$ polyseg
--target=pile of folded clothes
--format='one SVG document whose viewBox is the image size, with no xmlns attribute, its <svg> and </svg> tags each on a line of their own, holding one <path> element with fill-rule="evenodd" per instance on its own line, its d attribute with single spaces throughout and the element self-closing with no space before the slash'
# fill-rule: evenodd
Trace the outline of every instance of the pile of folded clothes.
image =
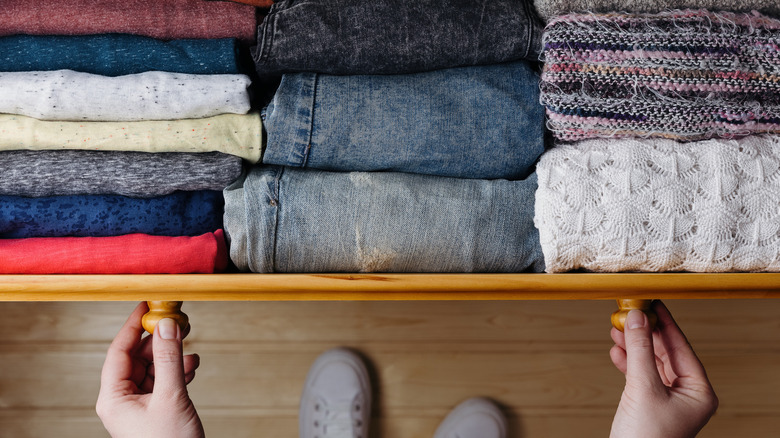
<svg viewBox="0 0 780 438">
<path fill-rule="evenodd" d="M 0 12 L 0 205 L 0 273 L 52 274 L 57 273 L 208 273 L 226 269 L 228 259 L 222 224 L 224 203 L 222 190 L 241 175 L 243 160 L 259 161 L 262 131 L 259 114 L 250 112 L 249 77 L 240 72 L 239 46 L 253 40 L 256 26 L 255 7 L 234 3 L 194 0 L 99 2 L 84 0 L 8 0 Z"/>
<path fill-rule="evenodd" d="M 780 271 L 780 19 L 760 13 L 702 9 L 648 10 L 649 3 L 632 12 L 566 13 L 563 4 L 604 12 L 609 6 L 598 1 L 587 4 L 536 0 L 537 9 L 561 13 L 550 17 L 544 32 L 544 68 L 541 78 L 541 97 L 556 144 L 538 163 L 539 188 L 536 197 L 536 219 L 548 273 L 582 269 L 592 271 L 684 271 L 709 272 Z M 751 2 L 751 6 L 771 14 L 780 12 L 776 3 Z M 697 6 L 693 0 L 680 7 L 718 7 L 717 1 Z M 657 7 L 677 5 L 667 2 Z"/>
<path fill-rule="evenodd" d="M 258 30 L 258 43 L 252 54 L 260 76 L 281 75 L 280 87 L 263 111 L 267 140 L 262 162 L 225 190 L 225 226 L 231 258 L 239 269 L 261 272 L 515 272 L 544 270 L 538 233 L 533 224 L 536 177 L 533 166 L 544 149 L 544 109 L 539 104 L 538 73 L 535 69 L 541 42 L 541 26 L 528 3 L 514 0 L 424 0 L 412 2 L 349 0 L 318 0 L 303 2 L 284 0 L 273 4 Z"/>
</svg>

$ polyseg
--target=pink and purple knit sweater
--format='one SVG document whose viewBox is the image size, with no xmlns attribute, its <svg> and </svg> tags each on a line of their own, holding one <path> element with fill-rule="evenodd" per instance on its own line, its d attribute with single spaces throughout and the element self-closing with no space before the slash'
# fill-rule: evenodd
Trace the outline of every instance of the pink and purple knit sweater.
<svg viewBox="0 0 780 438">
<path fill-rule="evenodd" d="M 541 84 L 541 101 L 547 108 L 548 126 L 558 140 L 569 141 L 600 137 L 656 137 L 687 141 L 719 137 L 728 138 L 751 134 L 780 132 L 780 21 L 757 13 L 714 12 L 705 10 L 675 10 L 656 14 L 572 14 L 556 17 L 547 24 L 543 39 L 545 64 Z"/>
</svg>

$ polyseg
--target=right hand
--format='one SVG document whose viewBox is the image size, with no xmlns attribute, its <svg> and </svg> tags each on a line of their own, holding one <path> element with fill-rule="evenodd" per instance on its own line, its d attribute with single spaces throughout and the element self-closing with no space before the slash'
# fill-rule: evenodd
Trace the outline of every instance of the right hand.
<svg viewBox="0 0 780 438">
<path fill-rule="evenodd" d="M 609 352 L 614 365 L 626 376 L 626 383 L 611 429 L 610 438 L 693 438 L 707 423 L 718 407 L 718 399 L 708 379 L 704 368 L 682 332 L 663 303 L 657 301 L 652 304 L 658 320 L 655 332 L 651 330 L 647 316 L 642 311 L 632 310 L 626 318 L 625 333 L 613 328 L 611 334 L 615 344 Z"/>
</svg>

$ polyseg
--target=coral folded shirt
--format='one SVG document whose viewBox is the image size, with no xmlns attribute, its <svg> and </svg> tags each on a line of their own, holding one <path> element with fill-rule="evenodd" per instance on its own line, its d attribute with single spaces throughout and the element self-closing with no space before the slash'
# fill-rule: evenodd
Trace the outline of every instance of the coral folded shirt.
<svg viewBox="0 0 780 438">
<path fill-rule="evenodd" d="M 0 239 L 0 274 L 160 274 L 211 273 L 223 271 L 227 266 L 227 255 L 224 234 L 221 229 L 214 232 L 192 237 L 180 236 L 171 237 L 134 234 L 112 237 L 83 237 Z"/>
</svg>

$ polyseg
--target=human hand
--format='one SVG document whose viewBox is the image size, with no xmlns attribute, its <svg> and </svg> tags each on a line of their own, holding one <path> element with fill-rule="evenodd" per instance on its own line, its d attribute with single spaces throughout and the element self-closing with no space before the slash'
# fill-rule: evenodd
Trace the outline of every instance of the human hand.
<svg viewBox="0 0 780 438">
<path fill-rule="evenodd" d="M 655 332 L 650 329 L 647 316 L 639 310 L 632 310 L 626 318 L 625 333 L 613 328 L 611 334 L 615 344 L 609 352 L 614 365 L 626 375 L 626 384 L 611 429 L 610 438 L 692 438 L 702 429 L 718 408 L 718 399 L 708 379 L 704 368 L 682 332 L 663 303 L 656 301 L 652 306 L 658 318 Z"/>
<path fill-rule="evenodd" d="M 153 438 L 201 438 L 205 436 L 201 422 L 193 404 L 188 395 L 186 386 L 194 377 L 195 370 L 199 364 L 199 357 L 195 355 L 182 356 L 182 332 L 172 319 L 167 318 L 160 321 L 153 334 L 142 339 L 143 330 L 140 319 L 148 310 L 145 302 L 138 305 L 119 332 L 109 348 L 102 372 L 100 392 L 95 410 L 112 438 L 136 437 Z"/>
</svg>

